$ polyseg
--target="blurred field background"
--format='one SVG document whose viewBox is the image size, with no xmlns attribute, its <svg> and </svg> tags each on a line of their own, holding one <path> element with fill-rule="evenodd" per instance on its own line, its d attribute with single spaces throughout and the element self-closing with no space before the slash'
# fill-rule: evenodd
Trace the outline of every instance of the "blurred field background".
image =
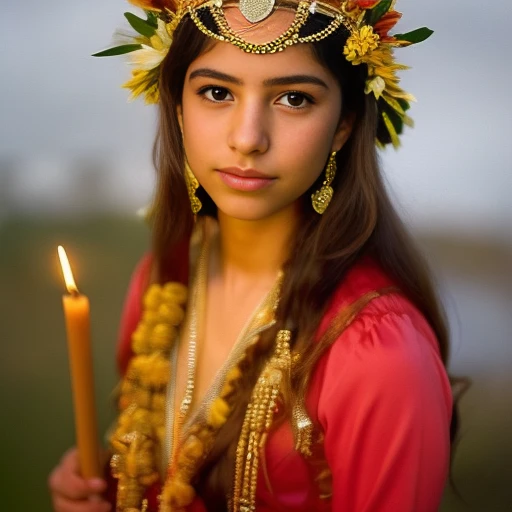
<svg viewBox="0 0 512 512">
<path fill-rule="evenodd" d="M 2 463 L 0 471 L 1 510 L 13 512 L 47 512 L 51 510 L 45 482 L 49 471 L 74 440 L 66 342 L 61 304 L 63 286 L 56 255 L 57 244 L 67 247 L 79 287 L 91 300 L 97 404 L 102 433 L 115 416 L 110 396 L 116 382 L 114 353 L 119 315 L 131 270 L 148 245 L 148 229 L 134 212 L 149 202 L 153 181 L 150 157 L 155 112 L 139 103 L 126 105 L 126 93 L 117 87 L 130 73 L 121 59 L 96 60 L 87 56 L 109 45 L 111 32 L 122 24 L 122 12 L 130 8 L 124 0 L 78 2 L 28 0 L 3 6 L 0 22 L 0 196 L 0 338 L 2 345 L 0 384 Z M 392 192 L 403 215 L 432 264 L 449 316 L 453 339 L 450 372 L 470 377 L 473 385 L 461 401 L 461 437 L 453 467 L 453 478 L 463 501 L 448 489 L 442 512 L 475 511 L 505 512 L 512 509 L 512 302 L 512 155 L 510 115 L 512 104 L 508 90 L 512 77 L 512 68 L 508 65 L 508 7 L 506 3 L 481 4 L 464 0 L 400 1 L 397 6 L 408 12 L 399 28 L 405 31 L 425 24 L 437 30 L 432 42 L 404 51 L 402 60 L 416 69 L 403 75 L 405 88 L 415 93 L 421 101 L 412 108 L 417 127 L 404 137 L 404 146 L 398 153 L 384 152 L 383 166 Z"/>
<path fill-rule="evenodd" d="M 46 489 L 47 474 L 63 452 L 74 443 L 72 408 L 66 344 L 61 301 L 63 287 L 55 251 L 57 244 L 65 242 L 75 267 L 78 286 L 90 297 L 97 401 L 101 433 L 105 431 L 115 415 L 110 397 L 116 382 L 114 351 L 118 319 L 127 282 L 133 266 L 147 246 L 148 232 L 142 221 L 136 218 L 100 215 L 69 221 L 15 217 L 3 223 L 0 229 L 0 296 L 2 307 L 0 333 L 3 345 L 1 383 L 3 462 L 0 473 L 3 500 L 2 511 L 51 511 Z M 451 371 L 456 374 L 470 376 L 474 384 L 461 401 L 462 430 L 453 469 L 453 478 L 467 506 L 451 490 L 447 494 L 443 511 L 508 511 L 512 502 L 511 476 L 512 444 L 511 440 L 512 348 L 510 343 L 512 295 L 509 248 L 462 239 L 435 238 L 431 236 L 419 239 L 436 270 L 452 324 L 453 340 Z"/>
</svg>

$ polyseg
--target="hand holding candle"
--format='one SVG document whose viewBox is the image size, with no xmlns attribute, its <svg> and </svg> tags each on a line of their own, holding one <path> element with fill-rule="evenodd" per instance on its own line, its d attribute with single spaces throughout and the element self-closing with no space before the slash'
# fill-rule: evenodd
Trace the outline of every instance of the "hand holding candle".
<svg viewBox="0 0 512 512">
<path fill-rule="evenodd" d="M 63 303 L 67 334 L 75 417 L 76 436 L 82 477 L 87 478 L 100 477 L 102 473 L 100 469 L 96 414 L 94 399 L 94 388 L 90 334 L 89 302 L 87 297 L 78 292 L 65 251 L 61 245 L 58 250 L 68 294 L 63 296 Z"/>
</svg>

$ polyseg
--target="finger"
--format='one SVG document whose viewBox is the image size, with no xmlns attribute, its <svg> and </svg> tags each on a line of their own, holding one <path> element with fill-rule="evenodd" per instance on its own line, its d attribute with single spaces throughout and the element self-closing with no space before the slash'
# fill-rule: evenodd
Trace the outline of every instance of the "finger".
<svg viewBox="0 0 512 512">
<path fill-rule="evenodd" d="M 65 453 L 61 459 L 60 465 L 66 468 L 69 472 L 77 475 L 81 475 L 79 460 L 79 456 L 78 451 L 76 447 L 69 450 Z M 101 453 L 101 458 L 107 460 L 108 453 L 109 452 L 105 451 Z M 96 481 L 97 484 L 101 479 L 97 478 L 89 479 L 89 482 Z M 98 486 L 93 484 L 93 488 Z"/>
<path fill-rule="evenodd" d="M 49 487 L 53 494 L 55 494 L 67 499 L 78 500 L 87 498 L 92 493 L 86 481 L 79 476 L 71 472 L 66 468 L 61 465 L 56 468 L 53 471 L 50 475 L 48 482 Z"/>
<path fill-rule="evenodd" d="M 78 473 L 79 471 L 79 464 L 78 451 L 76 447 L 72 447 L 63 454 L 60 461 L 60 465 L 64 466 L 69 470 Z"/>
<path fill-rule="evenodd" d="M 111 504 L 99 497 L 98 501 L 88 500 L 75 501 L 56 495 L 53 500 L 54 512 L 108 512 L 112 510 Z"/>
<path fill-rule="evenodd" d="M 92 478 L 94 479 L 90 479 L 86 480 L 89 490 L 94 494 L 101 494 L 107 490 L 107 484 L 105 480 L 100 478 Z"/>
<path fill-rule="evenodd" d="M 88 480 L 83 479 L 78 472 L 78 456 L 76 450 L 72 449 L 64 455 L 59 465 L 52 472 L 49 477 L 48 484 L 52 492 L 59 495 L 64 498 L 72 500 L 78 500 L 85 499 L 92 494 L 102 493 L 106 488 L 106 483 L 103 479 L 96 478 Z"/>
<path fill-rule="evenodd" d="M 100 479 L 88 480 L 90 481 L 84 480 L 80 475 L 71 474 L 63 470 L 57 469 L 50 477 L 49 487 L 54 493 L 71 500 L 82 500 L 87 499 L 91 496 L 100 494 L 106 490 L 107 486 L 106 482 Z"/>
</svg>

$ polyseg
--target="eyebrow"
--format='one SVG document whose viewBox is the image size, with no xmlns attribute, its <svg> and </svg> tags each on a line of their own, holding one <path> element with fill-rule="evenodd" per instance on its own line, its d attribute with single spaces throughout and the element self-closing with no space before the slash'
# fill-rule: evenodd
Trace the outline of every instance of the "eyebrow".
<svg viewBox="0 0 512 512">
<path fill-rule="evenodd" d="M 320 86 L 326 89 L 329 89 L 328 85 L 322 80 L 316 76 L 303 74 L 296 75 L 293 75 L 271 78 L 264 80 L 263 85 L 267 87 L 277 86 L 303 84 L 311 84 Z M 243 81 L 236 77 L 210 68 L 201 68 L 194 71 L 190 74 L 189 81 L 199 77 L 215 79 L 241 86 L 243 85 Z"/>
</svg>

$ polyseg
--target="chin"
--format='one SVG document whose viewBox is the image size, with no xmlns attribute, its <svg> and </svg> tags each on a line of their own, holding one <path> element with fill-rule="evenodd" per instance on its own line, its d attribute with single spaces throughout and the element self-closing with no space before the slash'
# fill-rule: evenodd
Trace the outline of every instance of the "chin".
<svg viewBox="0 0 512 512">
<path fill-rule="evenodd" d="M 214 201 L 217 206 L 218 211 L 224 215 L 235 219 L 247 221 L 255 221 L 267 217 L 272 214 L 271 208 L 267 201 L 261 198 L 256 199 L 248 197 L 231 197 L 229 198 L 222 198 L 218 202 Z"/>
<path fill-rule="evenodd" d="M 219 210 L 227 217 L 242 221 L 251 221 L 251 222 L 263 220 L 272 216 L 272 213 L 268 211 L 256 211 L 248 209 L 244 209 L 234 208 L 225 210 L 219 208 Z"/>
</svg>

